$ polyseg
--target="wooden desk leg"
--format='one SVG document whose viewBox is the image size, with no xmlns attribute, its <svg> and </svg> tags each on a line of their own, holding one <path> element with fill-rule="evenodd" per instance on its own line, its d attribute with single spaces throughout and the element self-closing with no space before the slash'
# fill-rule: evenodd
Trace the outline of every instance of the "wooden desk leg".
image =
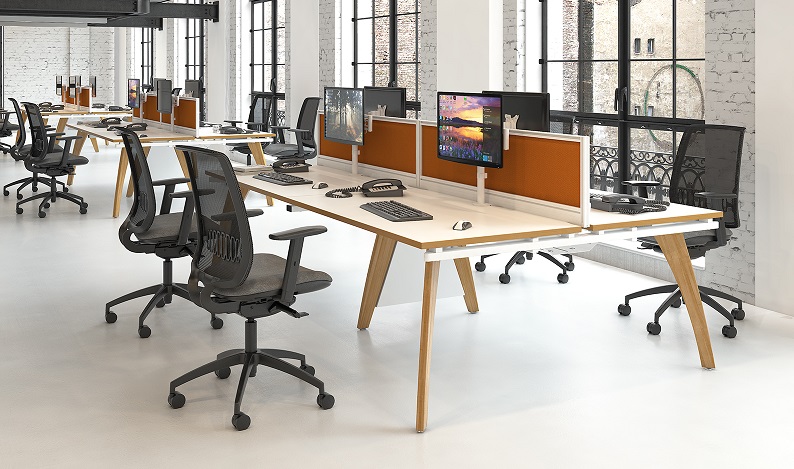
<svg viewBox="0 0 794 469">
<path fill-rule="evenodd" d="M 72 151 L 73 155 L 80 156 L 82 149 L 88 134 L 84 131 L 78 131 L 77 136 L 82 138 L 75 140 L 74 145 Z M 70 186 L 72 185 L 76 169 L 73 169 L 71 173 L 67 178 L 67 185 Z"/>
<path fill-rule="evenodd" d="M 264 154 L 261 142 L 249 142 L 248 145 L 249 148 L 256 164 L 265 165 L 266 163 Z M 266 195 L 266 199 L 268 206 L 273 206 L 274 204 L 272 197 Z M 248 192 L 248 191 L 245 191 L 243 194 L 244 199 Z"/>
<path fill-rule="evenodd" d="M 128 156 L 125 147 L 122 147 L 119 162 L 115 191 L 113 210 L 112 214 L 113 218 L 117 218 L 119 215 L 120 207 L 120 203 L 122 195 L 128 162 Z"/>
<path fill-rule="evenodd" d="M 60 132 L 64 132 L 68 119 L 69 118 L 60 118 L 56 128 L 56 131 L 60 133 Z"/>
<path fill-rule="evenodd" d="M 699 291 L 694 272 L 682 233 L 667 235 L 655 237 L 664 254 L 676 280 L 680 288 L 693 328 L 700 357 L 701 364 L 704 368 L 711 369 L 715 368 L 714 358 L 710 338 Z"/>
<path fill-rule="evenodd" d="M 432 344 L 432 339 L 437 292 L 440 261 L 425 262 L 424 287 L 422 305 L 422 316 L 419 359 L 417 400 L 416 428 L 417 432 L 424 432 L 427 426 L 428 416 L 429 390 L 429 380 Z"/>
<path fill-rule="evenodd" d="M 95 152 L 99 152 L 98 143 L 96 138 L 91 138 L 92 145 L 94 149 Z"/>
<path fill-rule="evenodd" d="M 469 258 L 460 258 L 454 260 L 455 265 L 464 291 L 464 299 L 467 309 L 470 313 L 475 313 L 479 311 L 479 309 L 473 275 Z"/>
<path fill-rule="evenodd" d="M 128 183 L 127 191 L 126 193 L 126 197 L 131 197 L 134 193 L 134 187 L 133 182 L 131 177 Z M 148 155 L 150 151 L 151 147 L 143 147 L 144 155 L 145 158 L 148 158 Z"/>
<path fill-rule="evenodd" d="M 19 124 L 20 128 L 17 133 L 15 139 L 18 140 L 20 136 L 21 131 L 21 127 L 26 123 L 27 119 L 27 115 L 25 111 L 23 109 L 22 112 L 22 122 Z"/>
<path fill-rule="evenodd" d="M 357 326 L 360 329 L 365 329 L 369 327 L 371 322 L 375 307 L 376 307 L 382 292 L 385 280 L 393 255 L 397 241 L 378 234 L 374 243 L 363 294 Z"/>
</svg>

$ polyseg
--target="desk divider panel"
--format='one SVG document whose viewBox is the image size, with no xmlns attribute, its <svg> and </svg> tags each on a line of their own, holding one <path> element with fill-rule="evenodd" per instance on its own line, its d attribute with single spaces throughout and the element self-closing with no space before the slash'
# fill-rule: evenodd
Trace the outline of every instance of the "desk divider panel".
<svg viewBox="0 0 794 469">
<path fill-rule="evenodd" d="M 81 87 L 78 94 L 79 100 L 78 102 L 80 107 L 86 108 L 90 110 L 93 102 L 92 95 L 92 91 L 90 87 Z"/>
<path fill-rule="evenodd" d="M 324 115 L 320 115 L 319 124 L 319 154 L 339 159 L 350 161 L 352 160 L 352 153 L 351 146 L 349 145 L 336 142 L 325 139 L 325 134 Z"/>
<path fill-rule="evenodd" d="M 373 122 L 373 132 L 365 132 L 364 145 L 359 147 L 359 163 L 408 173 L 415 174 L 417 169 L 416 134 L 416 121 L 410 119 L 403 122 L 380 120 L 376 118 Z M 349 161 L 352 159 L 352 146 L 331 141 L 324 139 L 324 119 L 320 118 L 320 154 Z"/>
<path fill-rule="evenodd" d="M 179 98 L 179 105 L 174 107 L 174 124 L 177 126 L 192 129 L 198 129 L 199 123 L 198 100 L 189 98 Z M 170 115 L 163 115 L 163 122 L 170 124 Z"/>
</svg>

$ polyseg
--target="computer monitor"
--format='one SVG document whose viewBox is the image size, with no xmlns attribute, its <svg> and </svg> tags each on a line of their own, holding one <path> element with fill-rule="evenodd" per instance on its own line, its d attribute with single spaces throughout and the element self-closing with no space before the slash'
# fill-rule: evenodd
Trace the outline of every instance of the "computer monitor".
<svg viewBox="0 0 794 469">
<path fill-rule="evenodd" d="M 326 87 L 324 93 L 324 100 L 325 138 L 332 141 L 353 145 L 363 145 L 364 133 L 363 90 L 354 88 Z"/>
<path fill-rule="evenodd" d="M 92 97 L 96 97 L 97 95 L 97 77 L 95 76 L 89 76 L 89 85 L 91 89 Z"/>
<path fill-rule="evenodd" d="M 171 80 L 159 80 L 157 83 L 157 109 L 160 114 L 171 114 L 173 105 L 171 92 L 172 88 L 172 84 Z"/>
<path fill-rule="evenodd" d="M 128 93 L 128 107 L 135 109 L 140 108 L 140 79 L 128 79 L 128 83 L 127 87 Z"/>
<path fill-rule="evenodd" d="M 185 94 L 194 98 L 201 98 L 201 80 L 185 80 L 184 91 Z"/>
<path fill-rule="evenodd" d="M 496 94 L 502 96 L 502 116 L 504 121 L 504 115 L 519 116 L 516 126 L 517 129 L 526 130 L 549 132 L 550 128 L 550 95 L 546 93 L 520 92 L 484 91 L 483 94 Z"/>
<path fill-rule="evenodd" d="M 63 80 L 63 76 L 60 75 L 56 75 L 56 95 L 61 96 L 62 94 Z"/>
<path fill-rule="evenodd" d="M 73 76 L 69 76 L 69 80 L 68 87 L 69 88 L 68 95 L 70 98 L 74 98 L 76 94 L 75 90 L 79 86 L 77 82 L 79 77 Z"/>
<path fill-rule="evenodd" d="M 378 105 L 386 105 L 385 115 L 391 117 L 406 118 L 406 88 L 364 87 L 364 113 L 367 115 L 376 110 Z"/>
<path fill-rule="evenodd" d="M 502 168 L 502 143 L 503 139 L 502 122 L 501 96 L 469 93 L 459 93 L 439 92 L 437 97 L 438 121 L 438 158 L 445 160 L 478 166 Z"/>
</svg>

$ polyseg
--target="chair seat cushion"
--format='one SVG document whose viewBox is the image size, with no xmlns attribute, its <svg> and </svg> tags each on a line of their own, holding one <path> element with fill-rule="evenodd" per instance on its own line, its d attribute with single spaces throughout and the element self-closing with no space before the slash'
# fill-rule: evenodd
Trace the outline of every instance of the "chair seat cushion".
<svg viewBox="0 0 794 469">
<path fill-rule="evenodd" d="M 266 155 L 280 157 L 287 157 L 294 156 L 298 155 L 299 150 L 297 145 L 293 144 L 279 144 L 271 144 L 265 147 L 264 151 Z"/>
<path fill-rule="evenodd" d="M 271 254 L 261 253 L 254 255 L 252 266 L 247 279 L 239 286 L 227 289 L 216 289 L 215 294 L 232 299 L 243 300 L 272 297 L 280 294 L 286 262 L 284 258 Z M 301 266 L 298 272 L 294 294 L 300 294 L 319 290 L 325 288 L 331 284 L 332 280 L 331 276 L 324 272 L 312 270 Z"/>
<path fill-rule="evenodd" d="M 701 249 L 711 243 L 717 243 L 718 241 L 717 235 L 715 230 L 702 230 L 686 233 L 684 233 L 684 237 L 687 249 L 697 251 L 696 256 L 699 257 L 703 255 Z M 652 249 L 656 252 L 662 252 L 655 237 L 644 237 L 638 239 L 642 247 L 648 249 Z M 726 235 L 729 239 L 731 235 L 731 230 L 726 230 Z"/>
<path fill-rule="evenodd" d="M 150 229 L 144 233 L 136 234 L 138 240 L 148 243 L 158 243 L 168 241 L 176 240 L 179 234 L 179 230 L 182 222 L 182 212 L 171 213 L 155 216 Z M 189 238 L 195 238 L 195 233 L 197 233 L 197 227 L 195 217 L 192 216 L 190 234 Z"/>
</svg>

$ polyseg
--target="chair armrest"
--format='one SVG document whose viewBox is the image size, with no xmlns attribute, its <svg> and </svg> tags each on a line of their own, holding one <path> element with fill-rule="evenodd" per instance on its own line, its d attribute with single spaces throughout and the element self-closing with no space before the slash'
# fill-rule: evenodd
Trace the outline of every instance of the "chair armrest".
<svg viewBox="0 0 794 469">
<path fill-rule="evenodd" d="M 60 135 L 54 140 L 61 141 L 67 141 L 81 139 L 84 137 L 73 135 L 75 136 L 64 136 L 67 134 L 63 133 L 57 133 L 51 135 Z"/>
<path fill-rule="evenodd" d="M 729 200 L 738 199 L 738 194 L 728 193 L 704 192 L 700 192 L 695 194 L 694 193 L 695 197 L 709 199 L 722 199 Z"/>
<path fill-rule="evenodd" d="M 225 221 L 229 221 L 234 220 L 236 216 L 236 212 L 225 212 L 220 214 L 209 217 L 214 221 L 220 222 Z M 262 209 L 253 209 L 249 210 L 246 210 L 246 216 L 249 218 L 255 217 L 263 214 L 264 213 Z"/>
<path fill-rule="evenodd" d="M 192 198 L 193 195 L 192 191 L 182 191 L 178 192 L 175 192 L 169 195 L 172 199 L 179 198 Z"/>
<path fill-rule="evenodd" d="M 311 132 L 310 130 L 298 129 L 288 129 L 288 131 L 296 134 L 295 138 L 298 149 L 298 153 L 297 158 L 303 158 L 305 153 L 304 150 L 303 143 L 301 139 L 298 134 L 310 134 Z"/>
<path fill-rule="evenodd" d="M 277 143 L 281 143 L 282 144 L 286 143 L 286 142 L 284 134 L 284 130 L 287 130 L 291 128 L 288 126 L 272 126 L 270 127 L 271 131 L 275 131 L 277 135 Z"/>
<path fill-rule="evenodd" d="M 175 191 L 175 185 L 189 182 L 189 179 L 183 178 L 172 178 L 170 179 L 166 179 L 152 182 L 152 186 L 165 186 L 161 204 L 160 215 L 170 213 L 171 206 Z M 185 191 L 187 192 L 192 194 L 190 191 Z"/>
<path fill-rule="evenodd" d="M 289 126 L 271 126 L 272 129 L 277 129 L 286 130 L 292 128 Z"/>
<path fill-rule="evenodd" d="M 223 120 L 223 122 L 227 123 L 232 124 L 235 126 L 237 125 L 235 124 L 239 124 L 243 122 L 242 120 Z"/>
<path fill-rule="evenodd" d="M 183 183 L 189 183 L 191 179 L 187 178 L 171 178 L 169 179 L 165 179 L 151 182 L 153 186 L 172 185 Z"/>
<path fill-rule="evenodd" d="M 273 240 L 292 240 L 321 234 L 327 232 L 327 228 L 323 226 L 307 226 L 283 231 L 281 232 L 270 234 L 269 238 Z"/>
<path fill-rule="evenodd" d="M 61 160 L 59 166 L 65 167 L 70 153 L 70 149 L 72 141 L 84 138 L 83 137 L 74 135 L 76 136 L 63 136 L 50 140 L 49 151 L 50 154 L 54 148 L 55 141 L 63 141 L 64 143 L 62 155 Z M 55 135 L 66 135 L 62 133 L 54 134 Z"/>
<path fill-rule="evenodd" d="M 47 133 L 46 136 L 49 137 L 61 137 L 67 135 L 66 133 L 62 132 L 55 132 L 51 133 Z M 81 138 L 83 137 L 71 136 L 74 138 Z"/>
</svg>

